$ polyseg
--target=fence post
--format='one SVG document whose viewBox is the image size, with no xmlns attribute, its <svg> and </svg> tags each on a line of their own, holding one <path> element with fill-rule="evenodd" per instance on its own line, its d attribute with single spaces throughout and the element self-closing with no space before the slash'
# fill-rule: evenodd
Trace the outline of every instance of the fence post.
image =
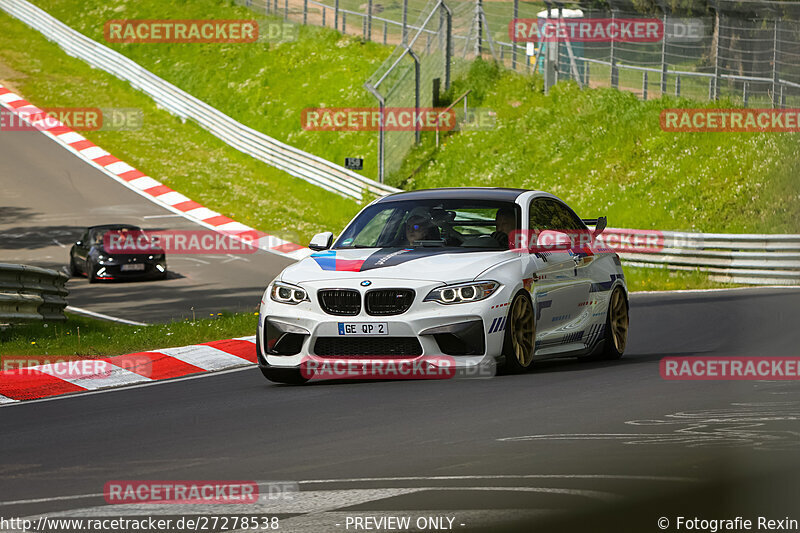
<svg viewBox="0 0 800 533">
<path fill-rule="evenodd" d="M 348 12 L 344 11 L 340 14 L 342 15 L 342 19 L 341 30 L 342 34 L 346 34 L 346 17 L 347 13 Z"/>
<path fill-rule="evenodd" d="M 446 33 L 445 38 L 445 52 L 444 57 L 445 65 L 445 91 L 449 91 L 451 80 L 451 65 L 453 49 L 452 48 L 452 11 L 442 0 L 441 5 L 445 12 L 445 29 Z"/>
<path fill-rule="evenodd" d="M 327 11 L 325 7 L 323 7 L 322 10 L 322 26 L 325 27 L 326 27 L 326 11 Z"/>
<path fill-rule="evenodd" d="M 679 73 L 677 76 L 676 74 L 675 87 L 675 96 L 679 98 L 681 91 L 681 78 Z"/>
<path fill-rule="evenodd" d="M 339 29 L 339 0 L 335 0 L 334 5 L 334 29 L 337 30 Z"/>
<path fill-rule="evenodd" d="M 415 62 L 415 136 L 415 140 L 416 144 L 419 144 L 421 139 L 421 132 L 419 128 L 419 122 L 416 118 L 416 114 L 419 113 L 420 106 L 421 74 L 420 59 L 411 48 L 406 45 L 406 48 L 409 54 Z"/>
<path fill-rule="evenodd" d="M 648 98 L 648 72 L 644 70 L 643 75 L 643 99 L 645 102 Z"/>
<path fill-rule="evenodd" d="M 772 107 L 774 108 L 779 102 L 777 91 L 779 83 L 779 71 L 778 67 L 779 51 L 779 19 L 776 19 L 774 23 L 773 49 L 772 90 Z"/>
<path fill-rule="evenodd" d="M 385 45 L 387 44 L 387 40 L 388 24 L 385 20 L 384 22 L 383 27 L 383 44 Z"/>
<path fill-rule="evenodd" d="M 661 79 L 660 90 L 662 97 L 667 91 L 667 64 L 666 57 L 667 35 L 668 14 L 667 14 L 665 6 L 661 8 L 664 9 L 663 18 L 663 29 L 664 33 L 662 39 L 661 62 Z"/>
<path fill-rule="evenodd" d="M 403 0 L 402 19 L 402 43 L 405 44 L 407 43 L 407 37 L 408 31 L 407 27 L 408 5 L 408 0 Z"/>
<path fill-rule="evenodd" d="M 556 61 L 555 65 L 556 71 L 556 75 L 555 80 L 557 84 L 561 79 L 561 40 L 558 35 L 558 32 L 556 32 L 555 53 L 555 57 Z M 558 6 L 558 23 L 561 24 L 564 19 L 564 5 L 559 3 Z"/>
<path fill-rule="evenodd" d="M 372 24 L 372 20 L 373 0 L 368 0 L 367 26 L 367 31 L 366 40 L 371 42 Z"/>
<path fill-rule="evenodd" d="M 517 57 L 517 45 L 515 39 L 513 38 L 516 34 L 514 29 L 512 29 L 512 34 L 511 42 L 512 48 L 512 69 L 516 71 Z M 512 28 L 513 28 L 514 21 L 518 18 L 519 12 L 519 0 L 513 0 L 513 9 Z"/>
<path fill-rule="evenodd" d="M 618 74 L 616 65 L 615 48 L 615 42 L 613 37 L 610 42 L 610 61 L 611 65 L 610 70 L 611 84 L 612 88 L 618 89 Z M 612 7 L 611 14 L 612 24 L 615 24 L 615 11 Z"/>
<path fill-rule="evenodd" d="M 287 21 L 288 21 L 289 17 L 289 7 L 288 0 L 284 0 L 284 20 Z"/>
<path fill-rule="evenodd" d="M 476 0 L 475 21 L 477 31 L 475 52 L 477 57 L 482 57 L 482 37 L 483 27 L 481 14 L 482 12 L 482 0 Z"/>
<path fill-rule="evenodd" d="M 303 7 L 303 25 L 307 25 L 308 11 L 308 0 L 304 0 Z"/>
<path fill-rule="evenodd" d="M 748 107 L 749 94 L 748 89 L 748 85 L 749 85 L 747 80 L 746 79 L 743 83 L 743 105 L 745 108 Z"/>
<path fill-rule="evenodd" d="M 379 102 L 380 116 L 379 135 L 378 158 L 378 177 L 379 183 L 383 184 L 384 182 L 385 141 L 385 133 L 384 129 L 385 119 L 385 98 L 373 87 L 369 83 L 365 83 L 364 86 Z"/>
<path fill-rule="evenodd" d="M 720 16 L 718 7 L 715 7 L 715 23 L 717 31 L 717 40 L 715 50 L 714 73 L 713 83 L 714 91 L 709 93 L 709 100 L 717 100 L 720 94 L 719 83 L 720 79 L 719 56 L 721 47 L 722 33 L 722 29 L 720 23 Z"/>
</svg>

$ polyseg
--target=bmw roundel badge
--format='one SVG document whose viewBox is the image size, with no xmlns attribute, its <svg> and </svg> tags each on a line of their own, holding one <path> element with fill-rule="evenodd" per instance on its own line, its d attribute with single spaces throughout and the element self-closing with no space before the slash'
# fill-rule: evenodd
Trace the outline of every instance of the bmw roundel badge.
<svg viewBox="0 0 800 533">
<path fill-rule="evenodd" d="M 365 280 L 361 282 L 360 285 L 366 287 L 371 285 L 371 281 L 367 280 Z"/>
</svg>

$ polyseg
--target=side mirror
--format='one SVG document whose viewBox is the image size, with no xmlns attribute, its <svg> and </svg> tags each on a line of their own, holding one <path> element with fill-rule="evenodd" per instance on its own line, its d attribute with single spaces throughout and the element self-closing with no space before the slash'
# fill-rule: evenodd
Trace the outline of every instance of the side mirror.
<svg viewBox="0 0 800 533">
<path fill-rule="evenodd" d="M 333 237 L 334 237 L 332 232 L 324 232 L 314 235 L 310 242 L 309 248 L 316 251 L 321 251 L 329 249 L 333 243 Z"/>
<path fill-rule="evenodd" d="M 571 236 L 565 232 L 554 230 L 543 230 L 537 235 L 536 251 L 540 252 L 547 251 L 551 252 L 556 251 L 566 251 L 573 247 L 573 244 Z"/>
<path fill-rule="evenodd" d="M 606 229 L 607 225 L 607 217 L 603 216 L 602 217 L 598 217 L 594 232 L 593 233 L 593 237 L 596 238 Z"/>
<path fill-rule="evenodd" d="M 80 240 L 79 240 L 75 242 L 75 245 L 79 247 L 83 246 L 83 242 Z"/>
</svg>

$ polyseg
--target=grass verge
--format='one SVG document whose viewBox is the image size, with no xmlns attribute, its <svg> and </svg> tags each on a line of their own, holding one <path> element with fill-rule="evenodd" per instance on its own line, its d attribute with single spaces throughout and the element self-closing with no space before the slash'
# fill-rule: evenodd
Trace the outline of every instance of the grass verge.
<svg viewBox="0 0 800 533">
<path fill-rule="evenodd" d="M 92 68 L 82 61 L 66 55 L 60 48 L 20 22 L 0 12 L 0 82 L 41 107 L 113 107 L 142 109 L 145 121 L 141 129 L 130 131 L 103 131 L 81 132 L 90 140 L 149 175 L 206 206 L 251 226 L 295 242 L 306 243 L 314 233 L 344 226 L 360 207 L 357 203 L 328 192 L 286 174 L 237 151 L 190 122 L 185 122 L 156 107 L 152 100 L 117 78 Z M 0 131 L 0 137 L 14 133 Z"/>
<path fill-rule="evenodd" d="M 152 72 L 243 123 L 291 145 L 343 166 L 345 157 L 364 157 L 365 163 L 364 175 L 376 176 L 377 132 L 336 132 L 304 131 L 301 126 L 302 109 L 312 107 L 362 107 L 378 105 L 363 87 L 363 83 L 391 52 L 392 48 L 349 36 L 343 36 L 334 30 L 310 26 L 294 25 L 284 41 L 226 44 L 171 43 L 131 44 L 108 43 L 103 34 L 105 21 L 117 19 L 254 19 L 262 22 L 262 35 L 268 35 L 267 24 L 277 25 L 285 23 L 282 18 L 267 17 L 230 1 L 210 0 L 193 0 L 189 2 L 167 2 L 156 0 L 36 0 L 36 5 L 85 35 L 129 57 Z"/>
<path fill-rule="evenodd" d="M 252 313 L 223 313 L 212 318 L 143 326 L 133 326 L 67 314 L 67 321 L 62 323 L 41 323 L 16 325 L 0 331 L 0 357 L 14 355 L 27 355 L 82 356 L 93 357 L 115 355 L 188 345 L 256 334 L 257 317 Z"/>
<path fill-rule="evenodd" d="M 690 107 L 732 107 L 731 102 L 699 103 L 682 99 L 668 98 L 643 102 L 630 93 L 608 89 L 583 90 L 573 83 L 560 83 L 544 96 L 540 80 L 500 70 L 488 62 L 474 62 L 468 78 L 454 82 L 451 97 L 470 89 L 469 106 L 491 108 L 496 114 L 496 125 L 488 131 L 472 131 L 449 135 L 437 150 L 431 133 L 423 136 L 423 142 L 406 161 L 405 168 L 391 180 L 392 185 L 410 189 L 458 185 L 513 187 L 544 190 L 558 195 L 585 217 L 607 216 L 612 227 L 713 232 L 800 233 L 800 157 L 800 133 L 678 133 L 661 131 L 659 119 L 662 109 Z"/>
</svg>

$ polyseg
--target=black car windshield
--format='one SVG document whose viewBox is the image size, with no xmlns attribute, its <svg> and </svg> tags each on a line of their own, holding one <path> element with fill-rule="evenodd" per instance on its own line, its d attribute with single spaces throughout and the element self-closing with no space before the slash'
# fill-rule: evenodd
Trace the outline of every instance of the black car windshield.
<svg viewBox="0 0 800 533">
<path fill-rule="evenodd" d="M 129 234 L 138 239 L 143 235 L 147 240 L 147 235 L 138 227 L 107 227 L 103 228 L 97 228 L 90 231 L 90 245 L 101 249 L 105 249 L 106 239 L 106 235 L 111 232 L 120 238 L 123 239 Z"/>
<path fill-rule="evenodd" d="M 520 209 L 515 203 L 498 201 L 456 199 L 397 201 L 376 203 L 363 211 L 344 232 L 334 245 L 333 249 L 392 247 L 425 247 L 474 248 L 494 250 L 507 250 L 509 246 L 509 234 L 520 227 Z"/>
</svg>

